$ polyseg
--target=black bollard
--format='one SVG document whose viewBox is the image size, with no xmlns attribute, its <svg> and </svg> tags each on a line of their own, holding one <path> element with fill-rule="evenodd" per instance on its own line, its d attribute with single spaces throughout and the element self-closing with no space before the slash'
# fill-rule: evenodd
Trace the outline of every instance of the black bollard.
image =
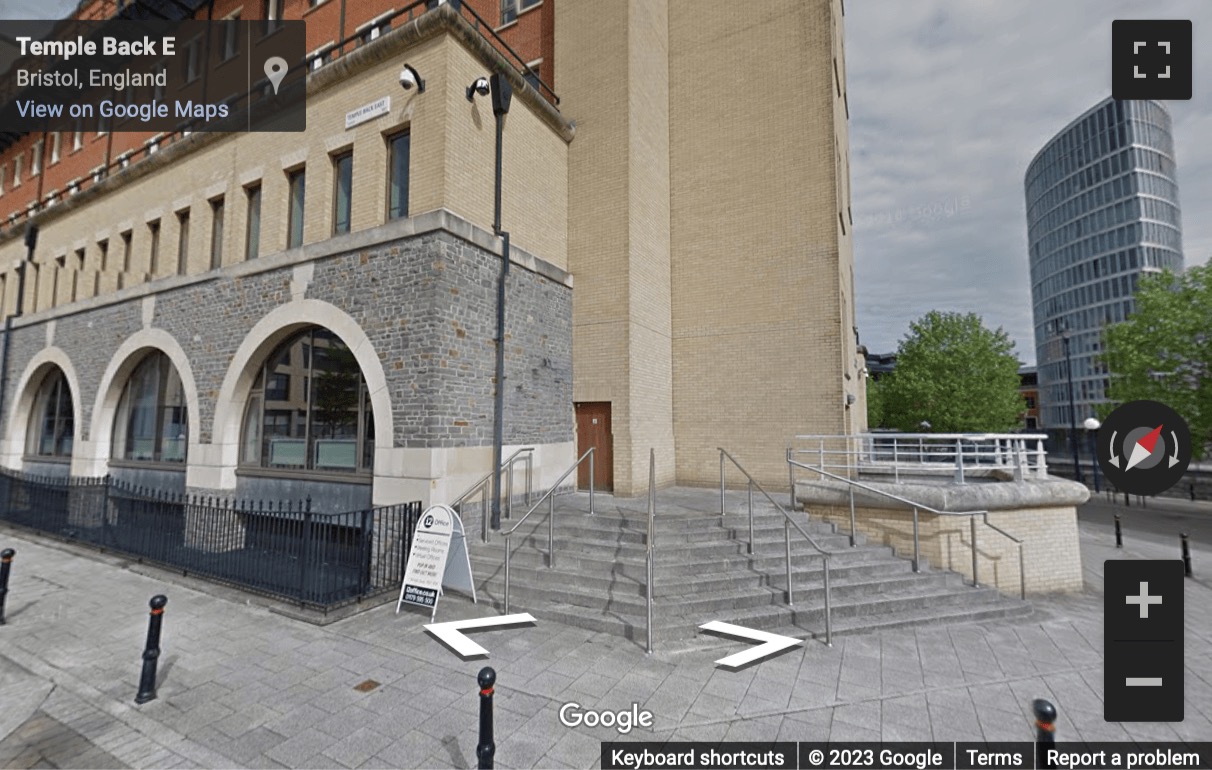
<svg viewBox="0 0 1212 770">
<path fill-rule="evenodd" d="M 5 617 L 5 602 L 8 591 L 8 584 L 12 560 L 15 554 L 14 549 L 8 548 L 0 552 L 0 625 L 6 624 Z"/>
<path fill-rule="evenodd" d="M 1036 718 L 1036 768 L 1053 770 L 1057 764 L 1047 761 L 1047 752 L 1055 746 L 1055 723 L 1057 714 L 1055 706 L 1047 700 L 1037 698 L 1033 703 L 1033 711 Z"/>
<path fill-rule="evenodd" d="M 1124 492 L 1125 504 L 1125 506 L 1130 507 L 1131 503 L 1130 502 L 1130 496 L 1128 492 Z"/>
<path fill-rule="evenodd" d="M 1194 484 L 1190 482 L 1189 487 L 1189 494 L 1191 502 L 1196 500 Z"/>
<path fill-rule="evenodd" d="M 1114 516 L 1116 548 L 1122 548 L 1123 546 L 1121 524 L 1120 514 Z"/>
<path fill-rule="evenodd" d="M 1180 533 L 1182 559 L 1184 564 L 1185 576 L 1189 578 L 1193 576 L 1188 538 L 1188 533 Z M 0 610 L 2 610 L 2 604 L 0 604 Z"/>
<path fill-rule="evenodd" d="M 160 652 L 159 646 L 162 620 L 164 608 L 167 603 L 167 597 L 163 595 L 156 595 L 149 601 L 150 611 L 149 624 L 146 645 L 143 654 L 143 664 L 138 694 L 135 700 L 136 704 L 143 704 L 156 698 L 156 679 L 157 663 Z"/>
<path fill-rule="evenodd" d="M 491 667 L 485 667 L 479 673 L 477 679 L 480 689 L 479 741 L 476 750 L 479 770 L 490 770 L 494 767 L 495 745 L 493 737 L 493 697 L 496 673 Z"/>
</svg>

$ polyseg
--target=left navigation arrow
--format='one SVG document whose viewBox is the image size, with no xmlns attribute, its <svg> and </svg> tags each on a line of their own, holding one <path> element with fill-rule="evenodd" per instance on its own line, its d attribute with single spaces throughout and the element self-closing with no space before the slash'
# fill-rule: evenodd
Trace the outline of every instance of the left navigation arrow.
<svg viewBox="0 0 1212 770">
<path fill-rule="evenodd" d="M 802 643 L 799 639 L 718 621 L 713 621 L 700 626 L 700 630 L 762 643 L 757 646 L 715 661 L 718 666 L 736 671 Z"/>
<path fill-rule="evenodd" d="M 430 624 L 423 626 L 426 630 L 441 642 L 465 660 L 475 657 L 488 657 L 487 650 L 469 639 L 463 632 L 497 627 L 535 624 L 535 619 L 528 612 L 502 616 L 479 618 Z"/>
</svg>

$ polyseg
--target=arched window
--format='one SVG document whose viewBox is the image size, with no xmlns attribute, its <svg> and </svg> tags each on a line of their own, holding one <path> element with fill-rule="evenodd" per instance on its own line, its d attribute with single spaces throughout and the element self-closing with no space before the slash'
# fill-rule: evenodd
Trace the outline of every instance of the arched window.
<svg viewBox="0 0 1212 770">
<path fill-rule="evenodd" d="M 167 355 L 161 352 L 155 352 L 146 356 L 135 368 L 124 387 L 115 418 L 112 457 L 116 459 L 151 462 L 184 463 L 186 459 L 187 439 L 187 404 L 179 374 Z"/>
<path fill-rule="evenodd" d="M 364 377 L 351 350 L 334 333 L 319 327 L 310 327 L 292 336 L 273 351 L 259 370 L 246 409 L 242 434 L 241 465 L 279 470 L 308 470 L 345 473 L 371 473 L 373 469 L 373 415 Z"/>
<path fill-rule="evenodd" d="M 63 371 L 55 366 L 43 379 L 36 393 L 27 434 L 27 454 L 32 456 L 53 457 L 70 457 L 72 453 L 74 430 L 74 419 L 72 395 Z"/>
</svg>

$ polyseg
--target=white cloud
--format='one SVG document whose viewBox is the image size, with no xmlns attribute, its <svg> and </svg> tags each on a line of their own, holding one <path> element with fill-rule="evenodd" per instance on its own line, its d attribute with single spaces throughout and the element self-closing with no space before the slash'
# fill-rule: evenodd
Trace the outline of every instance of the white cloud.
<svg viewBox="0 0 1212 770">
<path fill-rule="evenodd" d="M 1212 255 L 1212 220 L 1203 215 L 1212 197 L 1212 79 L 1200 76 L 1212 72 L 1212 5 L 1197 0 L 1018 2 L 991 0 L 853 0 L 847 4 L 845 21 L 858 314 L 863 342 L 873 351 L 893 350 L 911 321 L 932 309 L 980 312 L 989 326 L 1005 328 L 1016 341 L 1021 359 L 1035 361 L 1028 275 L 1023 175 L 1035 152 L 1070 121 L 1110 93 L 1110 40 L 1112 20 L 1124 18 L 1182 18 L 1193 19 L 1195 91 L 1192 101 L 1168 103 L 1174 122 L 1186 265 L 1201 264 Z"/>
</svg>

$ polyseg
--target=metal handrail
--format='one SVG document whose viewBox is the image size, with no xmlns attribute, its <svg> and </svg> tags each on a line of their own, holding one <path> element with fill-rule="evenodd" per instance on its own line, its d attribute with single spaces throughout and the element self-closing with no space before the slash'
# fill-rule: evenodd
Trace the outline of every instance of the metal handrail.
<svg viewBox="0 0 1212 770">
<path fill-rule="evenodd" d="M 566 470 L 552 485 L 548 491 L 508 530 L 502 530 L 501 534 L 504 539 L 504 614 L 509 613 L 510 564 L 511 554 L 510 537 L 545 500 L 549 501 L 549 530 L 548 569 L 554 567 L 554 516 L 555 494 L 561 483 L 588 458 L 589 462 L 589 515 L 594 515 L 593 501 L 594 497 L 594 450 L 592 446 Z"/>
<path fill-rule="evenodd" d="M 502 462 L 498 472 L 506 472 L 506 519 L 511 517 L 513 490 L 513 466 L 518 460 L 519 456 L 526 452 L 526 457 L 520 459 L 526 463 L 526 487 L 525 500 L 528 505 L 532 494 L 533 457 L 534 447 L 524 447 L 517 450 Z M 478 491 L 481 493 L 482 542 L 488 542 L 489 500 L 492 486 L 488 483 L 493 477 L 493 471 L 491 470 L 448 505 L 453 509 L 461 505 Z"/>
<path fill-rule="evenodd" d="M 798 467 L 848 484 L 850 496 L 850 543 L 853 548 L 856 543 L 856 529 L 853 491 L 856 487 L 875 495 L 882 496 L 904 504 L 913 510 L 913 552 L 912 566 L 915 573 L 920 571 L 919 510 L 942 516 L 969 516 L 970 522 L 973 580 L 973 587 L 979 587 L 978 557 L 976 527 L 976 517 L 981 516 L 984 523 L 996 532 L 1012 540 L 1018 547 L 1020 570 L 1020 596 L 1025 599 L 1024 541 L 999 528 L 988 521 L 989 510 L 961 511 L 944 511 L 862 483 L 853 479 L 835 474 L 797 461 L 792 458 L 792 450 L 788 448 L 786 457 L 790 467 Z M 794 502 L 795 490 L 794 469 L 791 473 L 791 495 Z"/>
<path fill-rule="evenodd" d="M 650 448 L 650 461 L 648 507 L 648 528 L 646 554 L 646 592 L 647 626 L 646 653 L 653 653 L 653 602 L 654 580 L 654 531 L 655 509 L 655 450 Z"/>
<path fill-rule="evenodd" d="M 794 527 L 822 559 L 823 569 L 824 607 L 826 631 L 826 646 L 832 646 L 830 579 L 829 572 L 829 558 L 831 554 L 820 546 L 790 515 L 740 464 L 728 451 L 721 447 L 716 447 L 720 453 L 720 484 L 721 516 L 725 516 L 725 457 L 748 479 L 749 537 L 748 551 L 751 556 L 754 552 L 753 501 L 753 490 L 755 486 L 782 515 L 784 519 L 786 576 L 787 582 L 787 606 L 794 606 L 792 576 L 790 528 Z"/>
</svg>

